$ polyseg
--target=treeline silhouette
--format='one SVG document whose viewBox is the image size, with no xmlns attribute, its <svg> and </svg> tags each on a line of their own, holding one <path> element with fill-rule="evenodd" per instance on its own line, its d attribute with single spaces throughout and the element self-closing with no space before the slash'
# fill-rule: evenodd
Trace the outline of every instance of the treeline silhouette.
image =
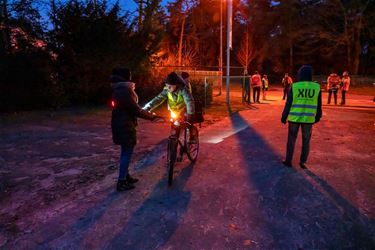
<svg viewBox="0 0 375 250">
<path fill-rule="evenodd" d="M 193 67 L 197 69 L 212 66 L 218 66 L 220 47 L 220 20 L 224 24 L 223 29 L 224 37 L 222 47 L 226 48 L 226 1 L 223 1 L 222 16 L 220 18 L 220 1 L 214 0 L 187 1 L 183 0 L 170 1 L 166 8 L 162 8 L 161 0 L 135 1 L 139 5 L 137 12 L 131 13 L 122 10 L 120 3 L 126 5 L 127 1 L 110 2 L 102 0 L 35 1 L 31 0 L 0 0 L 0 112 L 34 109 L 49 107 L 56 108 L 66 105 L 91 104 L 99 104 L 107 102 L 110 94 L 108 77 L 113 67 L 119 65 L 125 65 L 131 68 L 140 97 L 149 97 L 160 90 L 163 76 L 168 72 L 158 70 L 162 66 L 168 65 Z M 233 43 L 231 55 L 231 65 L 247 68 L 249 73 L 256 71 L 272 75 L 278 80 L 287 71 L 293 76 L 301 64 L 308 63 L 313 66 L 315 74 L 328 75 L 332 70 L 340 74 L 347 69 L 351 75 L 370 75 L 375 73 L 375 1 L 367 0 L 314 1 L 296 0 L 275 1 L 261 0 L 233 1 Z"/>
</svg>

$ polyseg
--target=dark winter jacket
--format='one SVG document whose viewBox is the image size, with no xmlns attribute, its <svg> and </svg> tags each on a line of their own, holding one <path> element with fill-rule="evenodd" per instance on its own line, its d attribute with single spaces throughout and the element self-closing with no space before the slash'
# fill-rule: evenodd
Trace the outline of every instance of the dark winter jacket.
<svg viewBox="0 0 375 250">
<path fill-rule="evenodd" d="M 152 120 L 154 115 L 146 111 L 141 109 L 138 104 L 138 97 L 135 92 L 135 84 L 132 82 L 112 82 L 112 99 L 114 107 L 113 107 L 111 123 L 112 131 L 112 137 L 115 144 L 121 145 L 129 147 L 134 147 L 137 141 L 136 137 L 137 117 Z"/>
</svg>

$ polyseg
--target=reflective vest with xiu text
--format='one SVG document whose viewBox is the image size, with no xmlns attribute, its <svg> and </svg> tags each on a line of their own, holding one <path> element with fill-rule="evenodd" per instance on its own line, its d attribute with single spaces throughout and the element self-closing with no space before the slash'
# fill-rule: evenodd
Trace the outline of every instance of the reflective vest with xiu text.
<svg viewBox="0 0 375 250">
<path fill-rule="evenodd" d="M 297 82 L 292 84 L 292 88 L 293 98 L 292 105 L 289 114 L 288 119 L 290 122 L 303 123 L 314 123 L 317 110 L 318 100 L 319 95 L 320 91 L 320 85 L 314 82 L 309 82 L 306 81 L 302 82 Z"/>
</svg>

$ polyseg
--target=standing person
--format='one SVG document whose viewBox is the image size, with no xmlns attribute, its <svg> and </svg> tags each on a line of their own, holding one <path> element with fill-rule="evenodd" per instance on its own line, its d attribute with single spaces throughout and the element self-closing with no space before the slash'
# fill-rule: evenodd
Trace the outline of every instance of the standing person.
<svg viewBox="0 0 375 250">
<path fill-rule="evenodd" d="M 243 93 L 242 100 L 248 104 L 250 104 L 250 78 L 248 77 L 248 73 L 247 69 L 245 69 L 243 74 L 244 76 L 243 89 Z"/>
<path fill-rule="evenodd" d="M 285 100 L 290 89 L 291 85 L 293 82 L 292 78 L 287 74 L 289 73 L 285 73 L 283 80 L 282 78 L 283 94 L 283 100 Z"/>
<path fill-rule="evenodd" d="M 139 180 L 134 178 L 129 174 L 128 170 L 130 162 L 136 143 L 136 137 L 137 117 L 153 120 L 155 116 L 151 113 L 141 109 L 138 104 L 138 97 L 135 91 L 135 83 L 131 82 L 131 74 L 129 68 L 119 68 L 121 67 L 113 69 L 110 79 L 112 90 L 112 118 L 111 120 L 112 136 L 114 144 L 121 146 L 120 165 L 117 186 L 117 191 L 123 191 L 135 188 L 134 184 Z"/>
<path fill-rule="evenodd" d="M 321 93 L 319 84 L 312 81 L 312 67 L 309 65 L 303 65 L 298 72 L 298 82 L 293 84 L 290 91 L 282 114 L 281 121 L 285 125 L 288 119 L 288 137 L 286 154 L 286 158 L 282 163 L 288 167 L 292 167 L 292 162 L 295 143 L 298 133 L 299 127 L 301 127 L 302 133 L 302 148 L 299 166 L 305 170 L 309 153 L 312 130 L 312 125 L 320 121 L 322 114 Z"/>
<path fill-rule="evenodd" d="M 264 76 L 263 74 L 262 83 L 262 96 L 263 98 L 261 99 L 266 100 L 267 93 L 269 84 L 268 77 L 266 74 Z"/>
<path fill-rule="evenodd" d="M 341 79 L 340 78 L 336 73 L 331 73 L 327 79 L 327 89 L 329 93 L 328 95 L 328 99 L 327 104 L 330 104 L 331 100 L 332 92 L 334 96 L 334 102 L 336 106 L 337 104 L 337 94 L 340 84 Z"/>
<path fill-rule="evenodd" d="M 341 80 L 342 85 L 341 88 L 341 105 L 345 105 L 346 99 L 346 93 L 349 89 L 350 83 L 350 78 L 347 71 L 344 71 L 343 74 L 343 78 Z"/>
<path fill-rule="evenodd" d="M 182 72 L 181 75 L 182 78 L 185 82 L 185 84 L 190 92 L 191 94 L 192 92 L 192 88 L 189 78 L 190 76 L 188 72 Z"/>
<path fill-rule="evenodd" d="M 261 77 L 257 70 L 255 71 L 251 78 L 251 82 L 253 89 L 253 99 L 254 103 L 260 103 L 259 99 L 260 95 L 260 89 L 262 84 L 261 81 Z"/>
</svg>

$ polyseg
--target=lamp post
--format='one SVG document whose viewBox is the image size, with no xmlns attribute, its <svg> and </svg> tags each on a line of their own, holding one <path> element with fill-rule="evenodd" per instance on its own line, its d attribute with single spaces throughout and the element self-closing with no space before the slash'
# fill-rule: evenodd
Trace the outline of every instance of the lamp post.
<svg viewBox="0 0 375 250">
<path fill-rule="evenodd" d="M 232 0 L 228 0 L 227 22 L 227 55 L 226 82 L 226 101 L 229 106 L 229 90 L 230 78 L 229 80 L 230 72 L 230 50 L 232 46 Z"/>
<path fill-rule="evenodd" d="M 220 79 L 220 84 L 219 95 L 221 95 L 222 91 L 222 85 L 223 67 L 223 49 L 222 51 L 223 40 L 222 35 L 223 37 L 222 26 L 223 28 L 222 19 L 222 1 L 224 0 L 220 0 L 220 52 L 219 61 Z"/>
</svg>

